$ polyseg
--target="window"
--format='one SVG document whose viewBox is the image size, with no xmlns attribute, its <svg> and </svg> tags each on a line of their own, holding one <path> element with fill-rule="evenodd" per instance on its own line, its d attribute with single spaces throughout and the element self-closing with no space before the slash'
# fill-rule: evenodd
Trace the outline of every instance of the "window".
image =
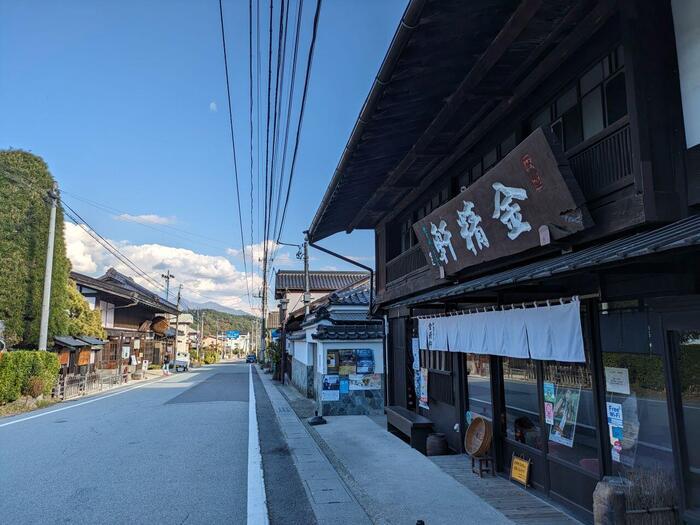
<svg viewBox="0 0 700 525">
<path fill-rule="evenodd" d="M 495 147 L 489 151 L 484 155 L 483 160 L 484 171 L 486 172 L 497 163 L 498 159 L 497 149 Z"/>
<path fill-rule="evenodd" d="M 552 418 L 546 422 L 546 430 L 548 438 L 548 451 L 550 455 L 578 466 L 594 474 L 599 474 L 600 468 L 599 464 L 596 425 L 596 406 L 592 386 L 592 380 L 589 363 L 567 363 L 550 361 L 544 363 L 544 388 L 545 418 Z M 586 352 L 587 361 L 590 360 Z"/>
<path fill-rule="evenodd" d="M 515 133 L 512 133 L 502 141 L 500 145 L 500 157 L 503 158 L 511 151 L 515 148 L 516 144 L 516 138 Z"/>
<path fill-rule="evenodd" d="M 690 496 L 689 507 L 700 507 L 700 452 L 694 441 L 700 434 L 700 420 L 697 415 L 700 405 L 699 401 L 700 383 L 700 332 L 694 331 L 676 332 L 678 347 L 676 354 L 677 366 L 680 373 L 680 386 L 683 416 L 688 453 L 688 480 Z"/>
<path fill-rule="evenodd" d="M 530 131 L 549 125 L 566 151 L 600 132 L 627 114 L 624 62 L 622 46 L 618 46 L 614 51 L 592 66 L 582 75 L 574 85 L 570 86 L 551 103 L 530 118 L 529 123 Z"/>
<path fill-rule="evenodd" d="M 635 500 L 650 501 L 651 494 L 656 507 L 675 505 L 677 492 L 674 473 L 671 435 L 668 410 L 664 360 L 660 348 L 652 347 L 649 340 L 649 326 L 645 311 L 611 310 L 600 312 L 600 332 L 606 391 L 605 395 L 606 411 L 611 406 L 619 412 L 619 422 L 607 425 L 609 446 L 606 452 L 612 460 L 612 474 L 632 481 L 635 488 L 632 495 Z"/>
<path fill-rule="evenodd" d="M 506 435 L 509 439 L 540 449 L 542 448 L 540 420 L 540 412 L 538 404 L 537 377 L 535 362 L 529 359 L 503 358 L 504 391 L 506 411 Z"/>
<path fill-rule="evenodd" d="M 475 416 L 482 416 L 492 421 L 493 415 L 491 389 L 490 356 L 486 355 L 467 354 L 464 356 L 467 373 L 467 386 L 468 410 Z"/>
</svg>

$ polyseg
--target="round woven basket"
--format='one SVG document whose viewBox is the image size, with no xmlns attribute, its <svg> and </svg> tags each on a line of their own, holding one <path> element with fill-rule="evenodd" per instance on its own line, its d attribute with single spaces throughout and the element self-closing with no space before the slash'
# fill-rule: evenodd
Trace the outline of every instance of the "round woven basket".
<svg viewBox="0 0 700 525">
<path fill-rule="evenodd" d="M 490 422 L 480 417 L 476 417 L 472 421 L 467 430 L 465 437 L 465 449 L 470 456 L 479 457 L 485 455 L 489 450 L 492 438 L 492 427 Z"/>
<path fill-rule="evenodd" d="M 165 317 L 157 316 L 152 319 L 151 328 L 156 334 L 160 335 L 164 335 L 169 326 L 169 321 Z"/>
</svg>

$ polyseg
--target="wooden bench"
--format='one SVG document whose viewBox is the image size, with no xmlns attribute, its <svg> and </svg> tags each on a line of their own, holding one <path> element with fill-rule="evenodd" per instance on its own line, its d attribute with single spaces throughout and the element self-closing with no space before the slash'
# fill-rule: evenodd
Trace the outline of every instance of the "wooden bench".
<svg viewBox="0 0 700 525">
<path fill-rule="evenodd" d="M 409 438 L 410 446 L 426 455 L 426 442 L 428 435 L 432 432 L 433 426 L 432 421 L 427 418 L 405 408 L 400 406 L 386 406 L 385 411 L 387 418 L 387 430 L 393 433 L 397 431 Z"/>
</svg>

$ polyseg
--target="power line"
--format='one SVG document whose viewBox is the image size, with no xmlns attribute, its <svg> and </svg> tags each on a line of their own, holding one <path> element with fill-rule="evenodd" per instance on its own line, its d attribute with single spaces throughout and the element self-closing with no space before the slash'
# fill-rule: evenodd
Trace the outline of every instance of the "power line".
<svg viewBox="0 0 700 525">
<path fill-rule="evenodd" d="M 227 99 L 229 120 L 230 134 L 234 165 L 235 183 L 238 211 L 239 225 L 241 241 L 241 245 L 243 252 L 244 271 L 246 276 L 246 286 L 249 305 L 252 307 L 252 301 L 247 277 L 248 273 L 246 257 L 245 243 L 243 231 L 242 216 L 240 200 L 240 194 L 235 142 L 234 130 L 229 77 L 226 43 L 224 23 L 222 0 L 219 0 L 220 21 L 226 80 Z"/>
<path fill-rule="evenodd" d="M 322 0 L 317 0 L 314 18 L 312 36 L 307 59 L 307 64 L 302 98 L 299 118 L 296 132 L 295 143 L 290 173 L 281 222 L 276 241 L 280 239 L 283 229 L 287 211 L 292 182 L 294 176 L 302 126 L 306 103 L 307 99 L 309 82 L 313 60 L 314 52 L 317 36 Z"/>
</svg>

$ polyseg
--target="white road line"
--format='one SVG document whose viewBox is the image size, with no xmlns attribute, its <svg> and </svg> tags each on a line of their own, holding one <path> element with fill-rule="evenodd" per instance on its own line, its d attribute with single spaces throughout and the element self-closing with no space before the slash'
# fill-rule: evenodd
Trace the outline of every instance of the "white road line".
<svg viewBox="0 0 700 525">
<path fill-rule="evenodd" d="M 130 388 L 125 389 L 106 395 L 89 399 L 85 401 L 67 406 L 29 416 L 0 424 L 0 428 L 33 419 L 78 407 L 125 393 L 148 385 L 157 383 L 168 378 L 166 377 L 160 379 L 141 384 Z"/>
<path fill-rule="evenodd" d="M 252 371 L 253 365 L 249 365 L 249 414 L 248 447 L 247 492 L 247 521 L 248 525 L 267 525 L 269 522 L 267 510 L 264 479 L 262 467 L 262 462 L 259 443 L 258 426 L 256 414 L 256 403 L 253 382 L 253 375 Z"/>
</svg>

